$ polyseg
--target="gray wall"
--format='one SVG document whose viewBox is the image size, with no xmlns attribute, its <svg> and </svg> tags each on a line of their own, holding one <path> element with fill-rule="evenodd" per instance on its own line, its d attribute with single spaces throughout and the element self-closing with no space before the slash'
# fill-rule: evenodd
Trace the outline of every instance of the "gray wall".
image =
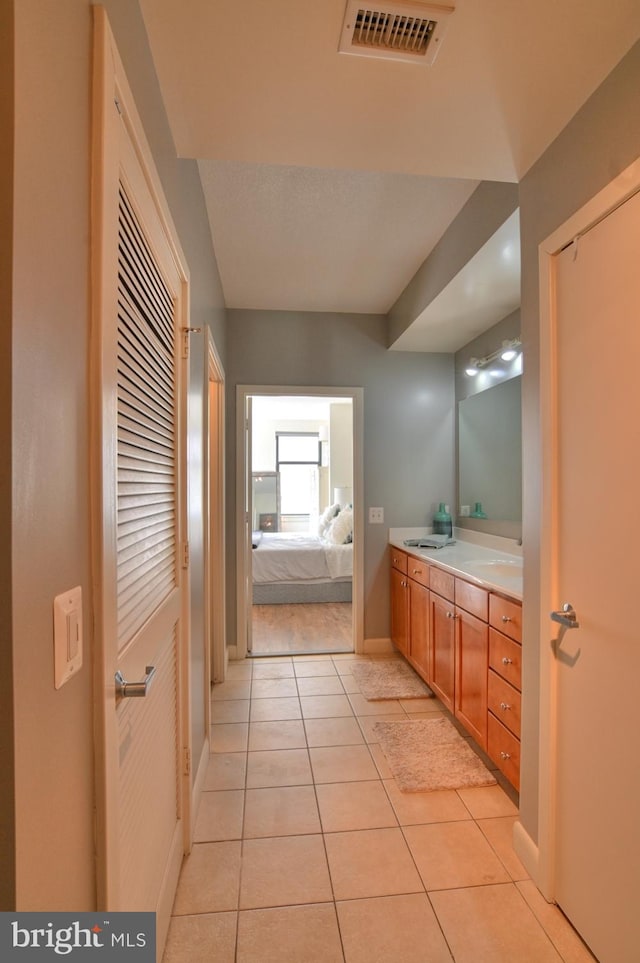
<svg viewBox="0 0 640 963">
<path fill-rule="evenodd" d="M 11 549 L 12 545 L 11 516 L 11 460 L 5 456 L 11 449 L 11 357 L 12 327 L 7 321 L 12 315 L 13 207 L 13 135 L 14 119 L 13 96 L 14 92 L 13 31 L 13 3 L 8 0 L 0 0 L 0 128 L 3 133 L 0 143 L 0 315 L 5 321 L 0 327 L 0 446 L 5 455 L 0 461 L 0 596 L 3 602 L 0 614 L 0 657 L 2 668 L 0 676 L 0 766 L 3 790 L 0 797 L 0 911 L 8 911 L 13 907 L 15 895 L 14 794 L 14 735 L 13 712 L 13 657 L 11 643 Z"/>
<path fill-rule="evenodd" d="M 19 909 L 82 910 L 95 907 L 93 698 L 92 671 L 89 456 L 90 157 L 92 9 L 89 0 L 21 0 L 15 4 L 15 90 L 16 98 L 13 303 L 12 308 L 13 366 L 12 402 L 13 568 L 12 584 L 15 715 L 15 833 L 18 853 L 17 902 Z M 192 323 L 211 323 L 219 353 L 224 353 L 224 310 L 196 164 L 176 159 L 137 1 L 105 0 L 106 7 L 191 272 Z M 81 584 L 85 603 L 85 658 L 82 670 L 58 692 L 53 687 L 52 600 L 58 593 Z M 202 694 L 196 679 L 203 666 L 197 593 L 202 591 L 201 560 L 195 560 L 192 571 L 194 582 L 194 699 L 194 730 L 202 735 Z M 192 415 L 203 403 L 204 387 L 192 385 Z M 9 416 L 8 381 L 2 380 L 2 422 Z M 197 448 L 200 421 L 198 416 L 190 437 Z M 195 378 L 201 378 L 202 364 L 193 360 Z"/>
<path fill-rule="evenodd" d="M 523 519 L 526 603 L 524 609 L 521 821 L 534 841 L 538 832 L 538 752 L 539 646 L 543 628 L 539 623 L 540 588 L 539 583 L 540 532 L 545 521 L 540 512 L 539 361 L 539 292 L 538 245 L 626 167 L 640 156 L 640 43 L 637 43 L 592 96 L 523 179 L 520 186 L 520 206 L 522 273 L 522 333 L 525 362 L 523 378 L 524 510 Z"/>
<path fill-rule="evenodd" d="M 479 185 L 389 311 L 388 345 L 392 345 L 425 308 L 449 283 L 518 207 L 518 187 L 514 184 L 484 181 Z"/>
<path fill-rule="evenodd" d="M 387 545 L 388 527 L 428 525 L 438 501 L 454 502 L 454 419 L 453 356 L 387 351 L 387 321 L 384 316 L 245 311 L 228 311 L 227 350 L 227 532 L 235 532 L 235 466 L 236 460 L 235 391 L 236 384 L 363 387 L 364 398 L 364 475 L 365 511 L 370 506 L 382 506 L 385 511 L 385 525 L 369 525 L 365 517 L 365 638 L 389 638 L 389 603 Z M 228 537 L 228 641 L 235 644 L 235 544 Z"/>
</svg>

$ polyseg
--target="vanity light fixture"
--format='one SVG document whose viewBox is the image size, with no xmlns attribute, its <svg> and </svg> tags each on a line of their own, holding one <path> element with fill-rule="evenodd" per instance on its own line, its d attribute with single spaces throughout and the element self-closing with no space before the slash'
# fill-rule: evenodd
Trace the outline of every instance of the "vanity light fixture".
<svg viewBox="0 0 640 963">
<path fill-rule="evenodd" d="M 511 362 L 517 358 L 521 345 L 521 341 L 518 337 L 513 339 L 504 340 L 500 348 L 486 356 L 481 358 L 472 357 L 465 371 L 466 375 L 471 376 L 477 375 L 479 371 L 498 359 L 507 362 Z M 490 373 L 502 373 L 497 370 Z"/>
</svg>

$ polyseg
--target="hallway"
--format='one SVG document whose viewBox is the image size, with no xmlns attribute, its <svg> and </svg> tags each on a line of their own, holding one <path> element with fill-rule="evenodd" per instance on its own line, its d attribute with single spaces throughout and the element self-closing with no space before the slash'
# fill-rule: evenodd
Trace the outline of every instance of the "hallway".
<svg viewBox="0 0 640 963">
<path fill-rule="evenodd" d="M 230 664 L 227 681 L 213 689 L 211 756 L 198 816 L 193 851 L 183 865 L 163 963 L 437 963 L 584 963 L 593 959 L 558 909 L 545 903 L 513 851 L 511 841 L 517 807 L 501 786 L 429 793 L 399 793 L 371 727 L 378 719 L 429 718 L 445 710 L 436 699 L 366 702 L 350 672 L 357 655 L 263 659 Z"/>
</svg>

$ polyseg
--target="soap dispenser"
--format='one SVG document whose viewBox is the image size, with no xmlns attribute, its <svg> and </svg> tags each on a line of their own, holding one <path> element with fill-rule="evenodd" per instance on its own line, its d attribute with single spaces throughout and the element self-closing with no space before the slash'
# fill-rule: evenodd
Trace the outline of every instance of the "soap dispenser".
<svg viewBox="0 0 640 963">
<path fill-rule="evenodd" d="M 433 533 L 446 535 L 450 538 L 452 538 L 452 518 L 445 503 L 439 503 L 438 511 L 434 514 L 433 523 Z"/>
</svg>

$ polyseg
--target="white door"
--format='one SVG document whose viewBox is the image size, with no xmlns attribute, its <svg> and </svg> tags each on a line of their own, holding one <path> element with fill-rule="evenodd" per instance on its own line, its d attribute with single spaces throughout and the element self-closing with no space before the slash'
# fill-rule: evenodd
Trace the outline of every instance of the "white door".
<svg viewBox="0 0 640 963">
<path fill-rule="evenodd" d="M 579 628 L 564 628 L 556 646 L 556 716 L 555 895 L 558 903 L 602 963 L 636 963 L 640 953 L 640 756 L 638 746 L 638 706 L 640 679 L 640 629 L 635 604 L 640 582 L 640 368 L 640 195 L 636 194 L 557 255 L 551 281 L 555 283 L 555 339 L 556 443 L 551 570 L 555 566 L 553 609 L 561 610 L 566 602 L 573 606 Z M 557 638 L 562 626 L 551 621 L 549 637 Z"/>
<path fill-rule="evenodd" d="M 94 223 L 96 227 L 94 272 L 96 280 L 94 391 L 95 400 L 94 507 L 97 621 L 96 728 L 98 839 L 98 907 L 110 910 L 156 911 L 159 952 L 163 944 L 185 844 L 189 799 L 186 761 L 189 732 L 186 692 L 188 680 L 186 605 L 184 414 L 187 370 L 181 349 L 182 328 L 186 325 L 187 285 L 155 172 L 104 16 L 97 7 L 96 64 L 104 67 L 96 85 L 101 95 L 95 121 L 103 139 L 96 160 Z"/>
</svg>

